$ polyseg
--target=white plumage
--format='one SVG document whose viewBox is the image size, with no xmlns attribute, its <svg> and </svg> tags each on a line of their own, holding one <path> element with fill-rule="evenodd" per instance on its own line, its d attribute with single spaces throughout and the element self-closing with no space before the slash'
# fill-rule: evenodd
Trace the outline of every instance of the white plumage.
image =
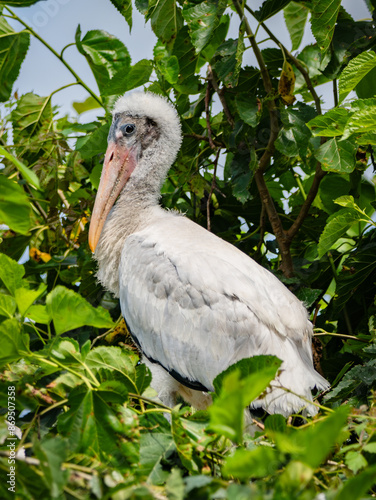
<svg viewBox="0 0 376 500">
<path fill-rule="evenodd" d="M 316 414 L 315 405 L 308 405 L 300 398 L 279 388 L 279 384 L 311 400 L 311 388 L 327 388 L 328 382 L 313 369 L 311 345 L 312 327 L 303 304 L 275 277 L 238 249 L 179 214 L 162 209 L 158 204 L 161 186 L 181 144 L 180 122 L 174 109 L 166 100 L 153 94 L 134 93 L 119 100 L 116 105 L 103 172 L 91 223 L 89 240 L 99 265 L 98 276 L 101 282 L 120 299 L 121 309 L 130 331 L 142 351 L 144 361 L 152 371 L 152 384 L 163 402 L 172 406 L 178 393 L 198 408 L 206 407 L 211 400 L 203 390 L 213 390 L 213 378 L 239 359 L 260 354 L 274 354 L 283 360 L 281 373 L 267 396 L 252 403 L 252 407 L 261 407 L 272 413 L 292 414 L 305 406 L 310 414 Z M 118 194 L 120 198 L 110 212 Z"/>
</svg>

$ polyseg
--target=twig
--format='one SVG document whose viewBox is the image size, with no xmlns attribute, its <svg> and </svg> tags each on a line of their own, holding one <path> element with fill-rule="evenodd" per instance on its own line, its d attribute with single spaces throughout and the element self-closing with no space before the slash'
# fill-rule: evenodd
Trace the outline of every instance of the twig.
<svg viewBox="0 0 376 500">
<path fill-rule="evenodd" d="M 281 46 L 286 55 L 293 63 L 302 75 L 306 83 L 307 87 L 311 94 L 315 103 L 316 109 L 318 114 L 322 114 L 321 108 L 321 104 L 320 99 L 317 94 L 315 90 L 311 80 L 308 72 L 301 62 L 291 54 L 288 50 L 275 36 L 263 22 L 259 23 L 273 42 L 274 41 L 278 46 Z M 257 19 L 253 10 L 246 4 L 245 7 L 251 15 Z"/>
<path fill-rule="evenodd" d="M 210 203 L 213 192 L 215 188 L 216 179 L 216 175 L 220 150 L 219 148 L 217 151 L 216 157 L 214 161 L 214 169 L 211 186 L 207 201 L 207 231 L 211 231 L 210 209 Z"/>
<path fill-rule="evenodd" d="M 210 64 L 209 63 L 208 68 L 207 77 L 213 87 L 215 91 L 218 95 L 222 105 L 224 112 L 226 116 L 227 120 L 232 128 L 234 128 L 235 123 L 230 110 L 225 99 L 223 90 L 224 89 L 220 90 L 214 74 Z"/>
<path fill-rule="evenodd" d="M 187 133 L 183 134 L 185 138 L 186 137 L 189 137 L 194 138 L 201 141 L 202 140 L 203 141 L 210 142 L 208 136 L 206 136 L 198 134 L 191 132 L 193 133 Z M 212 143 L 213 143 L 215 147 L 225 148 L 226 147 L 224 143 L 217 141 L 219 140 L 212 139 Z"/>
<path fill-rule="evenodd" d="M 210 116 L 209 107 L 211 96 L 211 92 L 212 84 L 210 79 L 208 79 L 208 81 L 205 96 L 205 105 L 206 121 L 208 134 L 208 138 L 209 144 L 212 149 L 216 149 L 212 139 L 212 132 L 210 122 Z M 208 72 L 212 70 L 209 70 L 208 68 Z"/>
</svg>

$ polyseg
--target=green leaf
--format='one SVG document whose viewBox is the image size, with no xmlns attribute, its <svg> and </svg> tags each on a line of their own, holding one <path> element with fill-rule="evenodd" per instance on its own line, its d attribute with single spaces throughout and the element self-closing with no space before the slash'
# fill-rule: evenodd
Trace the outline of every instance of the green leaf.
<svg viewBox="0 0 376 500">
<path fill-rule="evenodd" d="M 227 5 L 227 0 L 207 0 L 207 1 L 195 4 L 185 4 L 183 10 L 182 15 L 188 26 L 192 43 L 196 49 L 197 53 L 201 51 L 209 42 L 215 30 L 219 24 L 220 19 Z"/>
<path fill-rule="evenodd" d="M 129 392 L 141 394 L 150 383 L 151 379 L 150 371 L 143 367 L 135 366 L 138 360 L 138 357 L 132 360 L 128 354 L 117 347 L 99 347 L 90 351 L 85 359 L 85 363 L 94 374 L 100 374 L 101 370 L 105 370 L 112 373 L 113 379 L 120 381 L 126 386 Z"/>
<path fill-rule="evenodd" d="M 219 46 L 216 52 L 216 56 L 221 56 L 215 64 L 214 68 L 220 80 L 228 87 L 235 87 L 238 83 L 242 61 L 242 57 L 245 49 L 244 38 L 244 32 L 240 30 L 238 40 L 230 39 L 226 40 L 223 44 Z"/>
<path fill-rule="evenodd" d="M 72 105 L 75 110 L 78 114 L 81 114 L 89 110 L 96 109 L 101 107 L 96 99 L 95 99 L 91 96 L 89 96 L 85 101 L 81 102 L 73 102 Z"/>
<path fill-rule="evenodd" d="M 340 141 L 336 138 L 332 138 L 321 145 L 315 152 L 315 157 L 321 164 L 321 166 L 324 171 L 328 171 L 340 173 L 351 173 L 354 169 L 356 165 L 356 154 L 358 147 L 352 140 L 344 140 Z"/>
<path fill-rule="evenodd" d="M 367 133 L 374 133 L 376 125 L 376 99 L 366 99 L 364 100 L 359 100 L 352 103 L 352 110 L 354 111 L 348 119 L 343 135 L 344 139 L 348 137 L 353 134 L 358 134 L 361 136 Z"/>
<path fill-rule="evenodd" d="M 215 378 L 213 383 L 216 391 L 219 396 L 214 399 L 213 405 L 209 408 L 210 420 L 210 428 L 221 434 L 226 436 L 238 443 L 242 440 L 243 422 L 243 410 L 262 393 L 274 378 L 282 362 L 276 356 L 253 356 L 255 357 L 243 359 L 230 367 Z"/>
<path fill-rule="evenodd" d="M 57 424 L 58 431 L 65 437 L 67 437 L 71 451 L 78 453 L 84 453 L 90 456 L 97 456 L 102 457 L 106 454 L 115 454 L 117 450 L 118 433 L 123 432 L 123 426 L 116 413 L 104 400 L 101 396 L 100 392 L 90 390 L 86 390 L 85 386 L 81 386 L 72 392 L 69 398 L 70 409 L 59 416 Z"/>
<path fill-rule="evenodd" d="M 345 129 L 348 119 L 350 115 L 347 109 L 341 108 L 335 108 L 330 110 L 323 115 L 317 116 L 308 122 L 307 126 L 311 131 L 314 136 L 334 137 L 342 135 Z"/>
<path fill-rule="evenodd" d="M 328 50 L 333 37 L 334 30 L 341 4 L 341 0 L 320 0 L 313 2 L 313 7 L 311 15 L 311 29 L 321 51 L 324 53 Z"/>
<path fill-rule="evenodd" d="M 19 322 L 15 319 L 7 319 L 0 324 L 0 343 L 1 347 L 0 354 L 0 367 L 18 360 L 22 357 L 28 355 L 29 351 L 29 336 L 25 334 L 22 334 Z"/>
<path fill-rule="evenodd" d="M 102 30 L 92 30 L 87 32 L 81 41 L 81 31 L 79 25 L 76 32 L 76 44 L 79 52 L 85 56 L 97 82 L 101 94 L 108 84 L 111 78 L 119 71 L 130 67 L 131 59 L 128 51 L 122 42 L 112 35 Z"/>
<path fill-rule="evenodd" d="M 50 96 L 46 97 L 41 97 L 32 93 L 28 93 L 20 97 L 17 103 L 17 107 L 12 111 L 11 115 L 13 126 L 14 142 L 20 142 L 24 140 L 28 141 L 28 139 L 35 136 L 41 131 L 49 131 L 52 126 L 53 116 Z"/>
<path fill-rule="evenodd" d="M 37 189 L 41 189 L 39 179 L 35 173 L 15 157 L 11 153 L 1 146 L 0 147 L 0 154 L 6 158 L 13 163 L 26 181 L 30 184 Z"/>
<path fill-rule="evenodd" d="M 25 282 L 22 279 L 25 273 L 24 267 L 6 255 L 0 253 L 0 279 L 11 294 L 14 296 L 16 289 L 25 286 Z"/>
<path fill-rule="evenodd" d="M 36 456 L 40 462 L 40 468 L 42 472 L 42 479 L 50 489 L 51 498 L 56 499 L 61 497 L 69 476 L 69 470 L 62 470 L 62 463 L 66 461 L 67 453 L 67 443 L 59 436 L 54 436 L 53 438 L 45 439 L 42 441 L 35 440 L 33 448 Z"/>
<path fill-rule="evenodd" d="M 14 315 L 17 306 L 14 298 L 11 296 L 0 293 L 0 315 L 10 318 Z"/>
<path fill-rule="evenodd" d="M 6 224 L 12 230 L 22 234 L 27 234 L 31 226 L 31 222 L 30 218 L 31 214 L 31 204 L 23 189 L 17 183 L 9 179 L 0 173 L 0 223 Z"/>
<path fill-rule="evenodd" d="M 172 55 L 176 56 L 179 62 L 179 71 L 180 71 L 177 83 L 174 84 L 174 88 L 183 93 L 197 93 L 199 90 L 199 82 L 198 78 L 195 74 L 197 57 L 189 36 L 187 26 L 184 26 L 178 33 L 173 48 Z"/>
<path fill-rule="evenodd" d="M 256 98 L 250 96 L 246 94 L 240 94 L 236 95 L 236 104 L 239 114 L 240 118 L 246 123 L 252 127 L 256 127 L 260 120 L 260 115 L 258 111 L 258 104 Z"/>
<path fill-rule="evenodd" d="M 107 96 L 110 95 L 121 95 L 128 91 L 141 86 L 149 82 L 153 68 L 152 62 L 143 58 L 133 66 L 119 71 L 109 82 L 103 91 L 103 95 Z"/>
<path fill-rule="evenodd" d="M 30 36 L 26 31 L 16 32 L 13 29 L 6 21 L 4 17 L 0 17 L 0 102 L 4 102 L 8 100 L 11 94 L 13 85 L 18 76 L 21 65 L 26 55 L 29 46 Z"/>
<path fill-rule="evenodd" d="M 344 486 L 338 493 L 335 498 L 335 500 L 357 500 L 363 497 L 370 488 L 375 484 L 376 472 L 376 466 L 374 465 L 352 478 L 347 480 Z"/>
<path fill-rule="evenodd" d="M 291 0 L 265 0 L 259 9 L 259 10 L 255 12 L 255 17 L 260 23 L 273 16 L 285 7 Z"/>
<path fill-rule="evenodd" d="M 292 49 L 293 51 L 298 49 L 301 43 L 304 33 L 309 10 L 304 5 L 291 1 L 284 9 L 284 16 L 287 28 L 289 32 L 292 44 Z"/>
<path fill-rule="evenodd" d="M 311 133 L 305 123 L 311 119 L 315 112 L 311 107 L 301 103 L 297 103 L 297 104 L 286 109 L 281 112 L 281 118 L 284 125 L 280 132 L 275 144 L 278 151 L 291 158 L 298 156 L 303 159 L 306 155 L 308 147 L 308 142 L 311 137 Z"/>
<path fill-rule="evenodd" d="M 27 311 L 34 302 L 44 293 L 47 288 L 47 285 L 41 283 L 38 289 L 32 290 L 25 288 L 17 288 L 14 294 L 17 304 L 21 316 L 25 316 Z"/>
<path fill-rule="evenodd" d="M 91 158 L 96 155 L 100 154 L 104 154 L 107 148 L 107 140 L 110 127 L 110 123 L 105 123 L 97 128 L 91 133 L 79 138 L 76 143 L 76 150 L 79 151 L 82 158 L 87 159 Z"/>
<path fill-rule="evenodd" d="M 198 467 L 194 460 L 194 452 L 193 445 L 183 425 L 183 419 L 180 418 L 179 410 L 180 406 L 176 406 L 171 413 L 171 430 L 177 451 L 184 467 L 191 472 L 198 472 Z"/>
<path fill-rule="evenodd" d="M 38 304 L 39 305 L 33 305 L 28 308 L 26 316 L 34 321 L 38 323 L 47 324 L 51 321 L 51 319 L 48 315 L 46 306 Z"/>
<path fill-rule="evenodd" d="M 167 496 L 169 500 L 184 500 L 184 493 L 185 487 L 184 482 L 182 476 L 182 472 L 179 468 L 174 468 L 168 478 L 166 482 L 166 490 Z"/>
<path fill-rule="evenodd" d="M 344 406 L 335 410 L 335 412 L 331 413 L 324 419 L 305 429 L 288 428 L 288 432 L 282 433 L 278 432 L 272 433 L 268 432 L 273 438 L 277 447 L 281 452 L 292 454 L 293 458 L 315 469 L 317 468 L 328 455 L 336 443 L 340 445 L 347 436 L 343 430 L 348 418 L 349 407 Z"/>
<path fill-rule="evenodd" d="M 169 473 L 162 467 L 161 463 L 166 453 L 176 449 L 171 433 L 152 432 L 154 433 L 150 433 L 142 434 L 140 441 L 140 472 L 143 476 L 147 476 L 150 483 L 158 485 L 164 483 Z"/>
<path fill-rule="evenodd" d="M 376 90 L 374 84 L 376 77 L 376 68 L 371 69 L 356 86 L 354 90 L 359 98 L 364 99 L 371 98 L 376 95 Z"/>
<path fill-rule="evenodd" d="M 329 251 L 339 238 L 343 237 L 351 226 L 359 221 L 363 216 L 354 210 L 348 209 L 345 208 L 334 213 L 333 215 L 329 217 L 326 225 L 320 237 L 318 247 L 318 254 L 319 258 Z"/>
<path fill-rule="evenodd" d="M 154 58 L 157 68 L 159 78 L 161 77 L 167 80 L 168 83 L 173 84 L 177 82 L 179 77 L 179 65 L 178 58 L 174 55 L 170 56 L 165 46 L 158 41 L 154 48 Z"/>
<path fill-rule="evenodd" d="M 178 31 L 183 27 L 183 21 L 181 11 L 175 0 L 150 0 L 149 7 L 146 17 L 146 21 L 150 19 L 152 28 L 157 37 L 159 38 L 162 43 L 167 44 L 177 37 Z"/>
<path fill-rule="evenodd" d="M 281 460 L 277 451 L 271 447 L 265 446 L 259 446 L 252 450 L 242 449 L 237 449 L 232 456 L 228 457 L 223 468 L 223 474 L 226 476 L 232 476 L 241 480 L 246 480 L 250 478 L 263 478 L 275 473 L 278 469 Z"/>
<path fill-rule="evenodd" d="M 362 454 L 357 451 L 350 451 L 346 453 L 345 458 L 345 462 L 349 469 L 353 471 L 355 475 L 357 472 L 363 468 L 367 467 L 368 463 L 367 461 Z"/>
<path fill-rule="evenodd" d="M 112 3 L 121 14 L 122 14 L 129 26 L 129 31 L 131 31 L 132 27 L 132 1 L 130 0 L 111 0 Z"/>
<path fill-rule="evenodd" d="M 226 164 L 228 161 L 231 174 L 232 188 L 234 196 L 242 203 L 245 203 L 251 196 L 248 188 L 252 180 L 254 171 L 257 165 L 257 161 L 254 149 L 252 149 L 250 154 L 250 150 L 239 151 L 233 155 L 232 153 L 228 154 L 226 160 Z"/>
<path fill-rule="evenodd" d="M 359 82 L 372 70 L 376 67 L 376 53 L 372 51 L 367 52 L 363 52 L 351 60 L 347 66 L 346 66 L 341 75 L 338 82 L 339 102 L 341 103 L 349 93 L 351 91 L 355 89 Z"/>
<path fill-rule="evenodd" d="M 85 325 L 93 326 L 99 328 L 110 328 L 114 326 L 113 322 L 108 311 L 101 307 L 95 308 L 88 303 L 83 297 L 73 291 L 61 286 L 57 286 L 48 295 L 46 301 L 47 309 L 48 313 L 53 320 L 56 332 L 59 335 L 66 332 Z"/>
</svg>

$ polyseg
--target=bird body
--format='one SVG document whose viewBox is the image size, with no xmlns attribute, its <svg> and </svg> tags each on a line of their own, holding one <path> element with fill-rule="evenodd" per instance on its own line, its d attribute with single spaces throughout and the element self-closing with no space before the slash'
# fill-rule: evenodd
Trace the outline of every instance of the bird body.
<svg viewBox="0 0 376 500">
<path fill-rule="evenodd" d="M 302 303 L 272 274 L 235 247 L 178 213 L 162 209 L 158 204 L 161 185 L 180 145 L 180 128 L 176 113 L 166 101 L 152 94 L 134 94 L 119 100 L 115 108 L 113 124 L 98 197 L 107 189 L 107 194 L 96 203 L 91 224 L 91 242 L 99 265 L 98 279 L 120 299 L 121 310 L 130 331 L 153 375 L 153 385 L 163 402 L 173 404 L 177 392 L 197 407 L 205 407 L 211 399 L 205 394 L 214 389 L 213 380 L 221 372 L 240 359 L 262 354 L 277 355 L 282 361 L 281 371 L 266 396 L 253 402 L 252 407 L 261 407 L 272 413 L 292 414 L 305 405 L 310 414 L 316 413 L 315 407 L 290 392 L 283 391 L 279 385 L 311 401 L 311 388 L 327 388 L 327 381 L 313 369 L 311 345 L 312 327 Z M 110 212 L 108 198 L 115 198 L 121 178 L 128 175 L 128 163 L 131 172 L 119 192 L 119 200 Z M 112 164 L 120 171 L 109 190 L 107 181 Z M 137 131 L 127 135 L 118 131 L 130 129 L 137 122 Z"/>
</svg>

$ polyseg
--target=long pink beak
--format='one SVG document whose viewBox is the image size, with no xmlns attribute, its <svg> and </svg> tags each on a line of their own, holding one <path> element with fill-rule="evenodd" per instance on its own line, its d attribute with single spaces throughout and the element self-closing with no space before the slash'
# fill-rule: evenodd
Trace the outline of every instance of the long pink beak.
<svg viewBox="0 0 376 500">
<path fill-rule="evenodd" d="M 137 164 L 136 156 L 133 150 L 120 147 L 116 142 L 111 141 L 108 146 L 105 157 L 99 186 L 91 218 L 89 233 L 89 245 L 93 253 L 98 243 L 104 224 L 109 213 L 117 198 L 124 187 Z"/>
</svg>

